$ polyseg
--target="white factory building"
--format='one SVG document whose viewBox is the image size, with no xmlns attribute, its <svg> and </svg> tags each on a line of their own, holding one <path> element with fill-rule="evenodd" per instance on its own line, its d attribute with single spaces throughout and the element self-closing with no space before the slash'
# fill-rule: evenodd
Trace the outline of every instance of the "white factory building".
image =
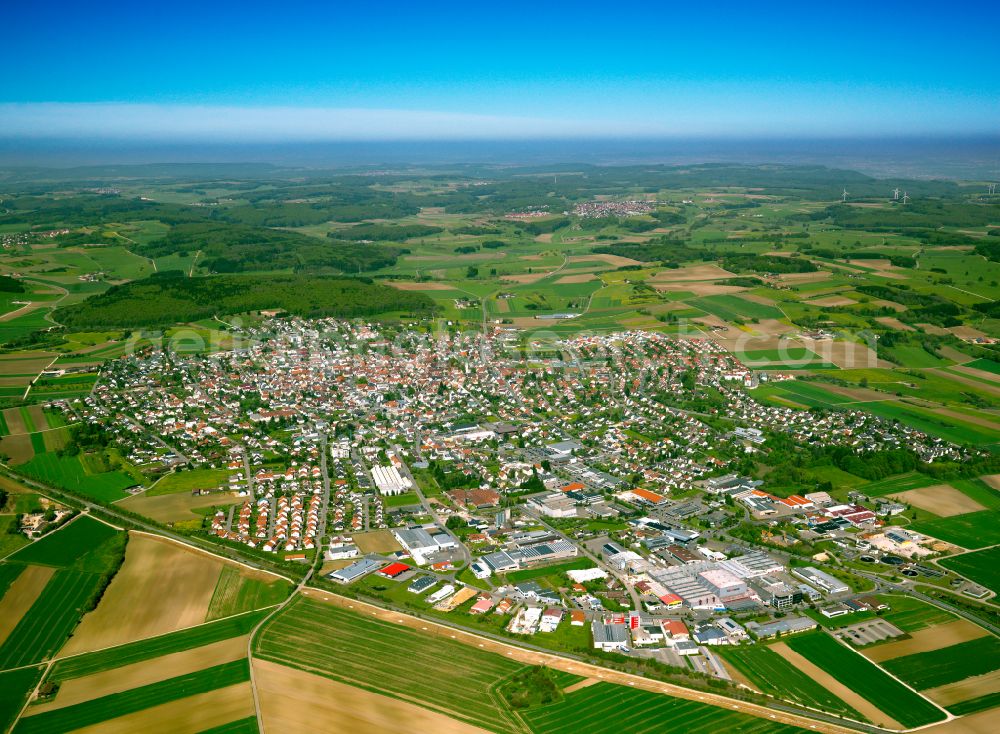
<svg viewBox="0 0 1000 734">
<path fill-rule="evenodd" d="M 411 484 L 410 480 L 401 476 L 397 468 L 391 465 L 389 466 L 374 466 L 372 469 L 372 478 L 377 488 L 381 495 L 399 495 L 404 493 L 410 488 Z"/>
</svg>

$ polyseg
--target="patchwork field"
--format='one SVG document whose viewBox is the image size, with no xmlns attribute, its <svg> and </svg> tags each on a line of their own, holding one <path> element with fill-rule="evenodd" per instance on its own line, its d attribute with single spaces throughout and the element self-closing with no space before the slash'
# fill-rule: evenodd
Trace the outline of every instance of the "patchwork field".
<svg viewBox="0 0 1000 734">
<path fill-rule="evenodd" d="M 860 713 L 854 709 L 769 646 L 754 645 L 737 647 L 721 646 L 718 650 L 720 655 L 740 672 L 761 692 L 811 708 L 843 715 L 855 719 L 862 718 Z"/>
<path fill-rule="evenodd" d="M 907 727 L 920 726 L 944 719 L 945 714 L 932 704 L 899 683 L 863 657 L 824 633 L 809 633 L 789 638 L 785 643 L 789 648 L 873 705 L 888 719 Z M 886 723 L 874 718 L 873 723 Z"/>
<path fill-rule="evenodd" d="M 80 703 L 28 715 L 21 718 L 13 730 L 18 734 L 54 734 L 87 729 L 100 724 L 100 731 L 116 731 L 197 732 L 253 713 L 252 695 L 249 686 L 249 663 L 244 659 L 169 678 L 146 686 L 131 688 Z M 209 691 L 214 695 L 194 698 Z M 177 704 L 166 709 L 160 707 L 172 703 Z M 119 720 L 115 723 L 104 724 L 112 720 Z M 237 699 L 243 705 L 235 706 Z"/>
<path fill-rule="evenodd" d="M 253 665 L 264 725 L 268 731 L 290 732 L 311 730 L 320 722 L 325 730 L 362 732 L 374 734 L 395 734 L 402 730 L 448 734 L 473 734 L 489 731 L 408 702 L 354 687 L 325 677 L 265 660 L 254 660 Z"/>
<path fill-rule="evenodd" d="M 63 708 L 135 688 L 139 688 L 180 676 L 192 674 L 205 669 L 246 658 L 248 636 L 242 636 L 216 642 L 204 646 L 118 667 L 106 671 L 62 681 L 55 699 L 31 707 L 30 714 L 34 715 Z"/>
<path fill-rule="evenodd" d="M 909 633 L 909 638 L 882 643 L 864 650 L 864 655 L 873 662 L 880 663 L 900 657 L 923 652 L 927 652 L 978 639 L 990 635 L 986 630 L 964 619 L 957 619 L 947 623 L 933 626 Z"/>
<path fill-rule="evenodd" d="M 114 646 L 200 624 L 206 621 L 222 572 L 230 565 L 220 559 L 159 537 L 132 532 L 124 564 L 106 591 L 97 609 L 84 618 L 63 654 L 74 654 Z M 216 612 L 233 612 L 241 601 L 250 602 L 257 599 L 256 589 L 247 595 L 241 588 L 242 583 L 239 578 L 235 580 L 235 601 L 229 598 L 233 591 L 229 588 L 223 590 L 224 601 L 217 601 Z M 234 584 L 227 580 L 224 585 L 231 588 Z M 170 589 L 170 594 L 164 594 L 163 589 Z"/>
<path fill-rule="evenodd" d="M 956 682 L 971 677 L 989 673 L 1000 668 L 1000 640 L 992 635 L 929 651 L 894 658 L 881 663 L 884 668 L 918 690 L 932 688 Z"/>
<path fill-rule="evenodd" d="M 298 598 L 277 617 L 269 621 L 255 641 L 255 656 L 325 676 L 341 682 L 410 701 L 469 724 L 494 730 L 516 732 L 520 728 L 505 707 L 490 694 L 493 685 L 520 668 L 519 664 L 461 643 L 435 637 L 304 598 Z M 414 680 L 413 669 L 433 669 L 439 672 L 432 678 Z M 439 665 L 443 659 L 449 660 L 446 666 Z"/>
<path fill-rule="evenodd" d="M 23 567 L 4 564 L 0 567 L 5 573 L 8 568 L 19 573 L 7 587 L 0 598 L 0 647 L 6 641 L 10 634 L 21 619 L 38 599 L 56 571 L 52 568 L 32 565 Z"/>
</svg>

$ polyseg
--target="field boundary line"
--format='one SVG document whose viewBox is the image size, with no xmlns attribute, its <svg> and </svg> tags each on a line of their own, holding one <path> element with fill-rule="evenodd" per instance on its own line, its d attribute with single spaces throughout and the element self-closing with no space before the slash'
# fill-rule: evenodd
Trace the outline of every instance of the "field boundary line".
<svg viewBox="0 0 1000 734">
<path fill-rule="evenodd" d="M 212 552 L 170 537 L 142 530 L 133 529 L 128 531 L 130 532 L 167 541 L 204 555 L 216 558 L 228 564 L 235 564 L 257 573 L 264 573 L 289 582 L 295 584 L 294 580 L 270 570 L 256 567 L 250 565 Z"/>
<path fill-rule="evenodd" d="M 767 721 L 797 722 L 791 725 L 840 734 L 855 734 L 857 730 L 819 719 L 813 719 L 803 714 L 772 709 L 764 705 L 726 696 L 722 694 L 686 688 L 682 686 L 607 668 L 591 663 L 566 657 L 554 652 L 531 649 L 520 646 L 513 642 L 483 636 L 475 632 L 451 626 L 432 618 L 417 617 L 409 613 L 383 607 L 316 587 L 309 587 L 303 590 L 301 596 L 320 601 L 350 608 L 355 605 L 367 608 L 374 614 L 384 614 L 388 622 L 418 630 L 422 627 L 433 626 L 445 632 L 448 638 L 461 639 L 457 636 L 479 640 L 490 645 L 508 649 L 507 656 L 511 658 L 516 650 L 518 654 L 534 656 L 541 665 L 547 660 L 589 671 L 586 675 L 624 686 L 629 686 L 676 698 L 698 702 L 729 710 L 736 710 Z M 399 618 L 410 619 L 413 624 L 400 623 Z M 567 671 L 582 675 L 579 671 Z"/>
<path fill-rule="evenodd" d="M 946 715 L 946 720 L 933 722 L 901 731 L 915 731 L 948 723 L 958 718 L 942 706 L 925 696 L 919 691 L 877 663 L 866 656 L 860 651 L 852 647 L 846 642 L 824 630 L 825 634 L 832 638 L 839 644 L 862 658 L 905 687 L 918 696 L 931 704 Z"/>
</svg>

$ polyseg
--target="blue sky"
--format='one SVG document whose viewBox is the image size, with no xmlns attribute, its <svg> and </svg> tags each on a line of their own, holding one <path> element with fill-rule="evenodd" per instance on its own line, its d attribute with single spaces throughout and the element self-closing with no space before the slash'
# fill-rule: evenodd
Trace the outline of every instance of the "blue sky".
<svg viewBox="0 0 1000 734">
<path fill-rule="evenodd" d="M 629 136 L 825 137 L 1000 133 L 1000 62 L 992 61 L 1000 12 L 993 3 L 819 3 L 643 2 L 370 3 L 318 2 L 182 2 L 10 3 L 3 15 L 4 43 L 0 45 L 0 135 L 240 139 L 302 139 Z"/>
</svg>

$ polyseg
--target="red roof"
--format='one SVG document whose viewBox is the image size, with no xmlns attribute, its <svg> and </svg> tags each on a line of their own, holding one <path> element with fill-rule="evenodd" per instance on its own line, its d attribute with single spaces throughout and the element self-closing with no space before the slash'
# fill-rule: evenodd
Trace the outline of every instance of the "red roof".
<svg viewBox="0 0 1000 734">
<path fill-rule="evenodd" d="M 640 498 L 655 504 L 657 504 L 663 501 L 664 497 L 660 495 L 641 488 L 636 488 L 631 490 L 634 495 Z"/>
<path fill-rule="evenodd" d="M 663 629 L 671 636 L 684 635 L 690 634 L 686 626 L 682 621 L 669 619 L 667 620 L 663 620 L 662 625 Z"/>
<path fill-rule="evenodd" d="M 379 574 L 391 578 L 393 578 L 407 571 L 410 567 L 406 564 L 398 562 L 394 562 L 379 571 Z"/>
</svg>

